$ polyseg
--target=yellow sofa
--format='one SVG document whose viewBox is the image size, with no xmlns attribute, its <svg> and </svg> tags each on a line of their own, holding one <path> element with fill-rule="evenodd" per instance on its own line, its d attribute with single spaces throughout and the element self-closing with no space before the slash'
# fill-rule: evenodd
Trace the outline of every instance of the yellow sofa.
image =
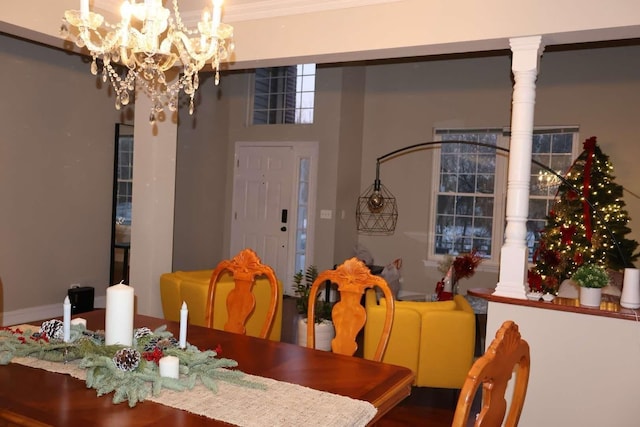
<svg viewBox="0 0 640 427">
<path fill-rule="evenodd" d="M 430 302 L 396 301 L 394 319 L 388 345 L 382 361 L 386 363 L 403 366 L 412 370 L 415 375 L 414 385 L 418 386 L 460 389 L 474 360 L 475 338 L 475 315 L 472 308 L 463 296 L 457 294 L 452 301 Z M 366 295 L 365 303 L 367 318 L 364 337 L 364 358 L 371 358 L 381 333 L 384 321 L 385 303 L 384 297 L 377 303 L 375 291 L 369 290 Z"/>
<path fill-rule="evenodd" d="M 165 319 L 178 322 L 180 318 L 180 310 L 183 300 L 187 304 L 189 312 L 189 323 L 194 325 L 205 326 L 206 304 L 209 282 L 213 270 L 199 270 L 195 271 L 179 271 L 162 274 L 160 278 L 160 286 L 163 311 Z M 261 301 L 269 301 L 270 287 L 266 278 L 258 278 L 253 289 L 256 296 L 256 306 L 246 325 L 247 335 L 254 336 L 259 335 L 268 307 L 267 303 L 261 305 Z M 216 291 L 214 311 L 214 328 L 222 330 L 227 317 L 226 304 L 226 297 L 234 285 L 231 275 L 227 274 L 222 276 L 216 287 Z M 279 296 L 279 303 L 276 310 L 276 314 L 272 328 L 268 336 L 270 340 L 279 341 L 281 337 L 282 317 L 282 298 L 283 292 L 282 283 L 278 280 Z"/>
</svg>

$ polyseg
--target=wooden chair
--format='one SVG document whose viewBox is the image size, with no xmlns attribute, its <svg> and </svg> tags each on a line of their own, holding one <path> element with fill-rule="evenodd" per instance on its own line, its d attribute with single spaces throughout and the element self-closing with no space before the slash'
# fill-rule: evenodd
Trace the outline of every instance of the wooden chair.
<svg viewBox="0 0 640 427">
<path fill-rule="evenodd" d="M 210 279 L 207 300 L 206 325 L 212 329 L 215 317 L 213 312 L 216 284 L 222 274 L 228 271 L 233 277 L 236 286 L 229 292 L 226 302 L 228 317 L 224 327 L 224 331 L 246 334 L 246 323 L 256 305 L 256 300 L 252 291 L 256 277 L 263 275 L 268 279 L 271 288 L 269 307 L 259 337 L 266 338 L 274 321 L 279 298 L 278 293 L 278 283 L 274 272 L 272 268 L 261 263 L 260 259 L 252 249 L 243 249 L 233 259 L 221 261 L 213 271 Z"/>
<path fill-rule="evenodd" d="M 505 321 L 497 332 L 495 337 L 485 354 L 474 363 L 461 390 L 454 417 L 452 427 L 461 427 L 466 426 L 472 404 L 478 388 L 482 385 L 482 401 L 480 411 L 477 415 L 474 426 L 501 426 L 504 419 L 507 407 L 505 396 L 507 385 L 515 369 L 515 379 L 512 399 L 505 423 L 505 427 L 513 427 L 517 426 L 523 407 L 528 384 L 530 365 L 530 353 L 528 343 L 522 339 L 517 325 L 512 321 Z"/>
<path fill-rule="evenodd" d="M 336 353 L 352 356 L 357 350 L 356 336 L 366 323 L 366 312 L 361 302 L 364 292 L 369 288 L 380 287 L 387 302 L 387 308 L 383 330 L 372 360 L 381 361 L 383 355 L 387 345 L 392 325 L 395 306 L 390 287 L 382 277 L 372 275 L 368 267 L 355 257 L 347 260 L 334 270 L 328 270 L 319 274 L 313 283 L 310 291 L 307 327 L 307 347 L 315 348 L 315 332 L 314 323 L 316 298 L 321 286 L 328 280 L 337 285 L 340 298 L 332 310 L 332 319 L 337 334 L 332 341 L 332 350 Z"/>
</svg>

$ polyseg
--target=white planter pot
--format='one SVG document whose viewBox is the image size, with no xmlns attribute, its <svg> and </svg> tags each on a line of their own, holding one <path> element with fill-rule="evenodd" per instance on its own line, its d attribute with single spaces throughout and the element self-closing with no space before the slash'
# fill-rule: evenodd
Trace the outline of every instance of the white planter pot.
<svg viewBox="0 0 640 427">
<path fill-rule="evenodd" d="M 315 349 L 326 351 L 331 351 L 331 341 L 335 336 L 335 331 L 332 321 L 324 320 L 320 323 L 315 323 Z M 300 318 L 298 321 L 298 326 L 297 341 L 298 345 L 306 347 L 307 343 L 307 318 Z"/>
<path fill-rule="evenodd" d="M 580 295 L 579 297 L 581 305 L 586 306 L 595 307 L 599 307 L 601 300 L 602 288 L 596 288 L 580 287 Z"/>
</svg>

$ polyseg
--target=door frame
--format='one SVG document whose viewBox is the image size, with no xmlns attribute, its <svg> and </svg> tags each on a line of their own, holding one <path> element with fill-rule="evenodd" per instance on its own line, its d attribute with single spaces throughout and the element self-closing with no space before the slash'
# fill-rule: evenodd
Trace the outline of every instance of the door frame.
<svg viewBox="0 0 640 427">
<path fill-rule="evenodd" d="M 289 234 L 287 256 L 287 277 L 279 277 L 284 289 L 284 293 L 288 295 L 294 295 L 292 287 L 293 276 L 295 272 L 295 252 L 297 232 L 298 206 L 300 163 L 301 158 L 309 158 L 309 193 L 306 243 L 305 252 L 305 267 L 313 263 L 315 240 L 316 208 L 318 176 L 319 146 L 318 141 L 236 141 L 234 148 L 234 162 L 239 148 L 257 147 L 261 148 L 276 147 L 290 147 L 293 151 L 294 167 L 291 182 L 291 204 L 289 208 L 290 216 L 290 227 L 294 232 Z M 231 208 L 235 207 L 234 192 L 232 188 Z M 235 185 L 235 172 L 237 168 L 233 167 L 232 185 Z M 229 252 L 231 247 L 234 236 L 230 235 Z M 230 221 L 228 230 L 232 230 L 232 225 Z M 233 211 L 230 220 L 233 221 Z M 230 258 L 236 254 L 229 254 Z"/>
</svg>

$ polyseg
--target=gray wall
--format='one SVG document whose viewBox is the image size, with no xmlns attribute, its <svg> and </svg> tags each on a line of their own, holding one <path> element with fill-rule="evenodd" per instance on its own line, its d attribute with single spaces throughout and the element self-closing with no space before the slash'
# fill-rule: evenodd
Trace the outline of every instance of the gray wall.
<svg viewBox="0 0 640 427">
<path fill-rule="evenodd" d="M 67 288 L 74 283 L 95 286 L 99 295 L 108 285 L 112 202 L 112 179 L 115 123 L 121 120 L 121 113 L 117 112 L 107 90 L 96 88 L 97 82 L 89 73 L 89 64 L 78 56 L 0 35 L 0 126 L 2 130 L 0 140 L 0 278 L 3 288 L 0 309 L 7 311 L 49 304 L 62 304 Z"/>
</svg>

